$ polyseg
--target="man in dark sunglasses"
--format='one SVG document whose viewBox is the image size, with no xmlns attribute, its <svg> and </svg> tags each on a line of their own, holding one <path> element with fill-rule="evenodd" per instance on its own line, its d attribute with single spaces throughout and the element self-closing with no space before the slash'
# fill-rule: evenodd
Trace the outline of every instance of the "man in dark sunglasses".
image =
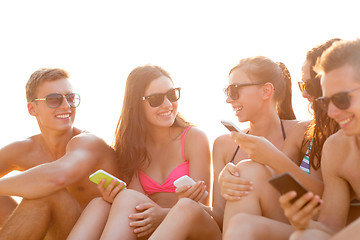
<svg viewBox="0 0 360 240">
<path fill-rule="evenodd" d="M 1 224 L 0 239 L 65 239 L 80 215 L 85 206 L 95 197 L 100 195 L 96 185 L 89 181 L 88 176 L 97 170 L 102 169 L 118 177 L 119 171 L 115 159 L 115 154 L 112 148 L 101 139 L 89 133 L 83 131 L 73 126 L 76 110 L 80 103 L 80 94 L 73 93 L 67 72 L 61 69 L 46 68 L 35 71 L 27 82 L 26 89 L 27 104 L 29 113 L 37 119 L 41 133 L 20 141 L 14 142 L 0 149 L 0 191 L 0 215 L 5 207 L 10 207 L 6 210 L 9 214 L 17 205 L 9 196 L 19 196 L 24 198 L 10 217 L 3 215 L 2 220 L 8 217 L 7 222 Z M 12 177 L 2 177 L 13 170 L 24 171 Z"/>
<path fill-rule="evenodd" d="M 316 103 L 321 105 L 328 115 L 339 123 L 341 129 L 325 141 L 321 162 L 322 164 L 322 172 L 324 183 L 323 202 L 317 223 L 308 220 L 318 211 L 317 205 L 320 200 L 313 197 L 309 199 L 310 194 L 301 198 L 294 204 L 299 210 L 288 217 L 297 230 L 304 230 L 304 226 L 308 225 L 305 231 L 298 231 L 294 233 L 291 239 L 328 239 L 333 235 L 333 239 L 346 239 L 350 240 L 359 238 L 360 217 L 360 206 L 354 206 L 354 199 L 360 200 L 360 79 L 360 39 L 350 41 L 342 41 L 334 43 L 329 49 L 324 52 L 316 66 L 316 70 L 321 76 L 321 84 L 323 91 L 323 96 L 317 99 Z M 349 223 L 347 220 L 353 220 L 357 218 L 359 219 L 348 227 L 344 227 Z M 301 215 L 302 219 L 297 218 Z"/>
</svg>

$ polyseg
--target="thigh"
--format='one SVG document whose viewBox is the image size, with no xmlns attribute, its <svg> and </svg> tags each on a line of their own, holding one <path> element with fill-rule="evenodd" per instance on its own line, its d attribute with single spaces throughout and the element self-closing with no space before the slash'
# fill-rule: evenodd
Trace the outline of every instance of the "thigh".
<svg viewBox="0 0 360 240">
<path fill-rule="evenodd" d="M 109 215 L 111 204 L 106 202 L 101 198 L 95 198 L 89 203 L 82 213 L 80 217 L 73 228 L 72 228 L 71 232 L 66 240 L 76 240 L 80 239 L 95 240 L 99 239 L 102 233 Z"/>
<path fill-rule="evenodd" d="M 130 214 L 137 213 L 136 206 L 143 203 L 150 203 L 158 205 L 148 197 L 141 193 L 137 191 L 130 189 L 124 189 L 117 195 L 111 207 L 110 213 L 105 227 L 101 239 L 136 239 L 136 235 L 134 233 L 134 228 L 129 226 L 132 221 L 129 217 Z"/>
<path fill-rule="evenodd" d="M 224 240 L 235 239 L 244 239 L 261 240 L 265 239 L 270 240 L 272 239 L 277 240 L 288 240 L 290 235 L 294 232 L 294 228 L 291 225 L 281 222 L 264 217 L 243 213 L 241 213 L 234 216 L 230 221 L 228 227 L 224 233 Z"/>
<path fill-rule="evenodd" d="M 0 196 L 0 228 L 7 219 L 15 209 L 16 208 L 18 204 L 17 203 L 12 197 L 6 196 Z"/>
<path fill-rule="evenodd" d="M 83 209 L 77 200 L 65 189 L 52 194 L 48 197 L 48 201 L 50 206 L 51 216 L 48 232 L 46 236 L 46 240 L 55 239 L 66 239 L 71 230 L 82 213 Z"/>
</svg>

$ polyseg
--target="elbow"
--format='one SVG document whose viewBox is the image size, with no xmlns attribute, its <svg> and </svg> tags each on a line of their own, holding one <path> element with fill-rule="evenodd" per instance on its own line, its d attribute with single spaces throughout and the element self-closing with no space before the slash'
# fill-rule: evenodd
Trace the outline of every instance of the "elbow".
<svg viewBox="0 0 360 240">
<path fill-rule="evenodd" d="M 73 174 L 71 170 L 71 169 L 65 166 L 62 166 L 58 168 L 53 172 L 52 176 L 50 176 L 52 180 L 51 181 L 54 186 L 54 188 L 59 189 L 65 188 L 66 187 L 73 183 L 72 179 L 74 178 L 72 176 Z"/>
</svg>

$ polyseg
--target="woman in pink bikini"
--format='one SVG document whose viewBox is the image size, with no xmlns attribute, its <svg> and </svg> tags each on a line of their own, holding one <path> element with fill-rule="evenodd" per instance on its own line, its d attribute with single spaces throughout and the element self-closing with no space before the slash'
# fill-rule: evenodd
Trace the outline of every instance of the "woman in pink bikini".
<svg viewBox="0 0 360 240">
<path fill-rule="evenodd" d="M 128 183 L 128 189 L 120 190 L 122 185 L 115 187 L 113 181 L 105 191 L 102 183 L 98 185 L 104 198 L 97 198 L 92 201 L 85 210 L 67 239 L 147 239 L 162 221 L 172 206 L 181 198 L 188 198 L 209 205 L 209 197 L 203 198 L 203 196 L 210 185 L 210 167 L 211 161 L 209 143 L 204 133 L 184 120 L 177 111 L 180 94 L 180 88 L 176 88 L 169 74 L 158 66 L 146 65 L 135 68 L 128 77 L 125 92 L 122 111 L 115 134 L 114 145 L 122 172 L 122 179 Z M 173 184 L 175 180 L 184 175 L 188 175 L 196 181 L 195 185 L 176 188 Z M 213 231 L 209 230 L 203 239 L 221 239 L 220 231 Z M 213 227 L 218 228 L 215 222 L 212 222 Z"/>
</svg>

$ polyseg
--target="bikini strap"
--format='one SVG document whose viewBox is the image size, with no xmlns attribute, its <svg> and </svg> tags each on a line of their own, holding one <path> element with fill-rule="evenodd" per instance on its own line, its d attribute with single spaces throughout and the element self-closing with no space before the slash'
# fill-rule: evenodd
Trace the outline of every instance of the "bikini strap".
<svg viewBox="0 0 360 240">
<path fill-rule="evenodd" d="M 189 130 L 192 126 L 188 126 L 190 127 L 186 127 L 183 132 L 182 135 L 182 156 L 184 160 L 185 161 L 186 161 L 184 147 L 185 149 L 185 138 Z"/>
<path fill-rule="evenodd" d="M 235 152 L 236 153 L 234 153 L 232 158 L 230 162 L 232 162 L 233 163 L 236 155 L 240 147 L 238 145 Z M 250 133 L 249 132 L 249 130 L 247 130 L 246 134 Z"/>
<path fill-rule="evenodd" d="M 232 158 L 230 162 L 234 163 L 234 160 L 237 153 L 239 149 L 239 146 L 237 146 L 235 153 L 234 153 Z"/>
<path fill-rule="evenodd" d="M 282 133 L 284 141 L 286 139 L 286 135 L 283 124 L 282 120 L 280 120 Z"/>
</svg>

